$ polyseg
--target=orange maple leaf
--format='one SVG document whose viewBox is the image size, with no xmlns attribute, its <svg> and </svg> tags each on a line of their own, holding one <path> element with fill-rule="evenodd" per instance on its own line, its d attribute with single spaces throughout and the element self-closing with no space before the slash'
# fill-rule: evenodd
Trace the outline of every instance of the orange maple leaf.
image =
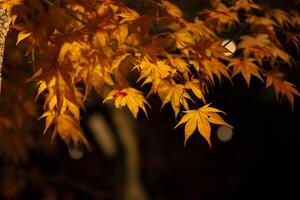
<svg viewBox="0 0 300 200">
<path fill-rule="evenodd" d="M 249 88 L 251 76 L 253 75 L 260 79 L 263 83 L 263 80 L 259 72 L 260 70 L 256 64 L 254 64 L 255 59 L 251 58 L 245 58 L 243 59 L 237 58 L 233 59 L 232 59 L 228 66 L 229 67 L 233 67 L 233 71 L 232 75 L 233 77 L 238 74 L 241 73 L 243 77 L 246 81 Z"/>
<path fill-rule="evenodd" d="M 294 107 L 294 95 L 299 96 L 300 96 L 300 92 L 295 88 L 295 85 L 287 81 L 283 80 L 284 74 L 279 72 L 271 71 L 273 72 L 268 73 L 267 75 L 266 84 L 266 88 L 270 87 L 272 85 L 275 91 L 275 93 L 278 100 L 280 94 L 287 97 L 291 105 L 293 111 Z"/>
</svg>

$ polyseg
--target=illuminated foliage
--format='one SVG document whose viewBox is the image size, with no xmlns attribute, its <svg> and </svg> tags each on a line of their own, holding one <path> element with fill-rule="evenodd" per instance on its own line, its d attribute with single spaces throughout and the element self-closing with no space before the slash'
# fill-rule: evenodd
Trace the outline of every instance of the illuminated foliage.
<svg viewBox="0 0 300 200">
<path fill-rule="evenodd" d="M 57 134 L 67 143 L 84 143 L 89 149 L 89 144 L 80 126 L 80 111 L 94 88 L 102 102 L 115 101 L 116 108 L 128 107 L 135 118 L 140 109 L 146 114 L 150 106 L 147 101 L 148 95 L 157 95 L 161 100 L 163 106 L 170 103 L 176 118 L 182 110 L 184 115 L 179 124 L 185 123 L 185 142 L 197 128 L 210 145 L 210 123 L 230 126 L 217 113 L 222 112 L 206 103 L 205 97 L 215 84 L 225 78 L 230 80 L 235 76 L 241 74 L 249 87 L 251 80 L 256 79 L 266 83 L 267 87 L 274 87 L 277 96 L 281 94 L 287 97 L 293 107 L 295 95 L 300 97 L 300 94 L 293 84 L 285 80 L 280 68 L 282 62 L 292 65 L 293 61 L 291 57 L 284 49 L 278 37 L 278 32 L 282 33 L 295 47 L 299 49 L 299 32 L 293 31 L 299 29 L 300 17 L 298 13 L 288 13 L 282 10 L 267 8 L 250 0 L 234 0 L 229 4 L 220 0 L 211 0 L 212 7 L 200 11 L 193 21 L 186 20 L 180 8 L 168 1 L 138 1 L 133 7 L 129 7 L 125 1 L 109 0 L 64 0 L 15 0 L 11 1 L 1 0 L 1 6 L 7 10 L 12 19 L 11 28 L 19 31 L 15 44 L 26 48 L 27 56 L 34 72 L 30 80 L 37 84 L 37 97 L 42 96 L 44 100 L 43 113 L 40 118 L 45 120 L 45 132 L 52 129 L 54 138 Z M 238 30 L 231 40 L 237 43 L 237 52 L 232 56 L 227 56 L 228 50 L 222 42 L 226 39 L 223 33 L 231 33 Z M 0 123 L 9 129 L 12 123 L 9 119 L 15 117 L 1 115 Z M 150 90 L 146 92 L 140 88 L 146 85 L 150 86 Z M 10 93 L 6 93 L 2 98 L 9 98 Z M 203 107 L 191 109 L 201 103 Z"/>
</svg>

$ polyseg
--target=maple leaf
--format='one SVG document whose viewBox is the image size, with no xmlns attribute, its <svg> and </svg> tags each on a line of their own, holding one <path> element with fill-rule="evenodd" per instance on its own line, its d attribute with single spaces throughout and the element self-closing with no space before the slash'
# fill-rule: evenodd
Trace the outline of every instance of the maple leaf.
<svg viewBox="0 0 300 200">
<path fill-rule="evenodd" d="M 243 49 L 243 51 L 244 55 L 248 56 L 253 55 L 257 58 L 260 63 L 261 63 L 262 59 L 267 57 L 269 59 L 272 54 L 271 49 L 271 45 L 270 36 L 267 34 L 259 34 L 255 36 L 251 36 L 245 35 L 240 37 L 241 41 L 238 45 L 238 48 Z"/>
<path fill-rule="evenodd" d="M 270 18 L 274 18 L 278 25 L 279 26 L 283 27 L 287 25 L 292 24 L 292 20 L 289 15 L 285 11 L 278 9 L 275 9 L 271 10 L 268 14 Z"/>
<path fill-rule="evenodd" d="M 54 112 L 49 111 L 45 111 L 47 112 L 44 112 L 42 116 L 40 116 L 38 120 L 43 119 L 41 118 L 46 118 L 45 123 L 45 127 L 43 133 L 45 134 L 50 127 L 54 122 L 55 117 L 56 117 Z"/>
<path fill-rule="evenodd" d="M 288 43 L 289 42 L 291 42 L 296 48 L 298 53 L 300 49 L 300 33 L 295 33 L 287 31 L 283 31 L 286 37 Z"/>
<path fill-rule="evenodd" d="M 61 115 L 56 118 L 55 127 L 52 138 L 54 138 L 57 133 L 59 134 L 66 144 L 70 144 L 72 140 L 73 141 L 75 146 L 77 146 L 81 141 L 90 151 L 91 149 L 91 147 L 89 143 L 85 137 L 83 133 L 81 128 L 75 119 L 69 115 L 65 114 L 63 115 Z"/>
<path fill-rule="evenodd" d="M 29 37 L 32 33 L 31 32 L 23 31 L 18 34 L 17 44 L 16 42 L 17 45 L 23 40 Z"/>
<path fill-rule="evenodd" d="M 162 7 L 165 8 L 166 12 L 167 12 L 173 17 L 181 18 L 182 17 L 182 13 L 180 9 L 175 5 L 169 2 L 170 1 L 163 0 L 161 4 Z"/>
<path fill-rule="evenodd" d="M 123 12 L 117 15 L 123 19 L 120 22 L 120 24 L 122 24 L 126 22 L 134 21 L 134 20 L 138 19 L 139 15 L 136 11 L 130 9 L 127 11 Z"/>
<path fill-rule="evenodd" d="M 276 58 L 278 57 L 279 58 L 286 62 L 287 64 L 291 64 L 290 59 L 290 55 L 286 52 L 282 50 L 278 47 L 274 45 L 272 47 L 271 45 L 271 50 L 270 50 L 272 55 Z"/>
<path fill-rule="evenodd" d="M 210 23 L 216 21 L 218 26 L 213 28 L 216 28 L 220 26 L 227 25 L 231 26 L 239 22 L 239 18 L 238 17 L 237 12 L 233 11 L 224 4 L 218 1 L 219 2 L 216 2 L 213 9 L 205 9 L 200 13 L 202 13 L 208 16 L 204 19 L 208 22 L 206 23 Z"/>
<path fill-rule="evenodd" d="M 149 106 L 150 108 L 150 106 L 146 100 L 145 99 L 145 98 L 140 91 L 129 87 L 130 88 L 125 88 L 121 90 L 114 90 L 110 91 L 106 98 L 103 102 L 104 103 L 110 100 L 115 100 L 115 106 L 118 110 L 126 105 L 128 105 L 127 106 L 135 118 L 137 118 L 137 116 L 139 109 L 142 109 L 146 115 L 147 117 L 146 107 L 145 109 L 145 104 Z"/>
<path fill-rule="evenodd" d="M 299 13 L 295 12 L 294 12 L 291 18 L 292 22 L 293 25 L 297 27 L 298 26 L 300 26 L 300 17 Z"/>
<path fill-rule="evenodd" d="M 186 29 L 182 29 L 180 30 L 179 30 L 174 34 L 176 42 L 177 48 L 181 49 L 185 49 L 186 48 L 194 45 L 195 43 L 195 42 L 191 33 Z"/>
<path fill-rule="evenodd" d="M 196 16 L 193 23 L 189 22 L 184 22 L 185 25 L 187 30 L 191 32 L 195 35 L 199 34 L 198 35 L 198 37 L 203 37 L 201 38 L 208 37 L 215 37 L 215 33 L 208 27 L 206 26 L 204 22 L 197 17 Z"/>
<path fill-rule="evenodd" d="M 246 36 L 248 35 L 242 36 L 240 37 L 241 41 L 238 45 L 239 48 L 249 48 L 254 46 L 258 46 L 263 47 L 261 46 L 266 46 L 270 45 L 270 41 L 269 36 L 268 34 L 259 34 L 255 36 Z"/>
<path fill-rule="evenodd" d="M 170 75 L 172 71 L 171 66 L 168 65 L 165 60 L 160 60 L 155 63 L 157 64 L 152 63 L 148 57 L 147 56 L 143 57 L 141 62 L 134 68 L 137 68 L 139 70 L 140 74 L 138 81 L 143 80 L 142 86 L 148 83 L 152 83 L 152 87 L 151 90 L 148 95 L 149 95 L 156 92 L 159 85 L 162 80 Z"/>
<path fill-rule="evenodd" d="M 170 62 L 174 67 L 178 69 L 178 71 L 182 73 L 187 76 L 188 75 L 186 74 L 190 72 L 188 63 L 182 58 L 181 58 L 177 56 L 168 56 L 168 58 Z"/>
<path fill-rule="evenodd" d="M 124 43 L 124 42 L 126 39 L 128 35 L 128 26 L 125 24 L 123 24 L 119 26 L 114 29 L 114 31 L 113 31 L 111 36 L 113 37 L 111 38 L 115 38 L 118 42 L 123 43 Z"/>
<path fill-rule="evenodd" d="M 85 93 L 84 100 L 86 99 L 92 88 L 93 87 L 99 95 L 103 95 L 103 93 L 104 83 L 105 83 L 111 86 L 115 84 L 114 83 L 111 76 L 106 68 L 102 68 L 98 63 L 96 66 L 89 66 L 89 68 L 84 68 L 79 72 L 81 79 L 85 81 Z"/>
<path fill-rule="evenodd" d="M 186 90 L 187 88 L 182 84 L 177 84 L 173 82 L 164 80 L 166 81 L 162 81 L 158 88 L 158 94 L 160 98 L 162 101 L 162 107 L 161 105 L 162 108 L 165 104 L 170 102 L 173 110 L 176 118 L 178 114 L 180 109 L 181 104 L 187 111 L 189 107 L 188 106 L 187 99 L 188 99 L 192 100 Z"/>
<path fill-rule="evenodd" d="M 104 31 L 100 30 L 99 30 L 95 33 L 94 38 L 94 40 L 99 46 L 104 47 L 107 43 L 107 42 L 109 39 L 108 33 Z"/>
<path fill-rule="evenodd" d="M 236 59 L 232 59 L 229 64 L 228 67 L 233 67 L 232 77 L 233 77 L 238 74 L 241 73 L 243 77 L 246 81 L 249 88 L 251 76 L 253 75 L 260 79 L 263 83 L 263 80 L 259 72 L 260 71 L 257 65 L 253 63 L 256 60 L 252 58 L 242 58 L 244 59 L 234 58 Z"/>
<path fill-rule="evenodd" d="M 274 26 L 276 26 L 276 22 L 275 22 L 271 19 L 267 17 L 260 17 L 253 15 L 251 15 L 248 19 L 247 17 L 247 22 L 253 27 L 265 27 L 269 30 L 273 31 L 274 30 Z"/>
<path fill-rule="evenodd" d="M 175 127 L 176 128 L 180 125 L 186 123 L 184 133 L 185 131 L 185 138 L 184 143 L 185 145 L 187 141 L 197 128 L 199 133 L 203 136 L 208 143 L 211 148 L 211 142 L 210 138 L 211 132 L 211 127 L 210 123 L 220 125 L 224 125 L 229 127 L 232 128 L 232 126 L 225 122 L 222 118 L 218 113 L 222 113 L 225 114 L 224 112 L 220 110 L 213 107 L 210 107 L 210 104 L 207 104 L 202 107 L 198 109 L 194 110 L 192 110 L 184 111 L 185 114 L 179 122 Z"/>
<path fill-rule="evenodd" d="M 229 79 L 230 79 L 230 77 L 227 71 L 227 69 L 225 65 L 221 62 L 218 60 L 214 58 L 210 58 L 212 59 L 206 59 L 202 61 L 203 66 L 207 75 L 214 84 L 214 79 L 213 74 L 216 75 L 219 81 L 220 83 L 223 75 L 224 76 Z"/>
<path fill-rule="evenodd" d="M 125 53 L 125 54 L 120 55 L 115 58 L 112 62 L 112 64 L 111 69 L 113 70 L 117 70 L 121 65 L 122 64 L 123 64 L 130 55 L 129 53 Z"/>
<path fill-rule="evenodd" d="M 196 97 L 202 100 L 203 100 L 204 104 L 206 102 L 205 99 L 204 95 L 200 86 L 200 81 L 196 79 L 191 79 L 193 80 L 189 81 L 185 84 L 186 88 L 191 90 Z"/>
<path fill-rule="evenodd" d="M 273 86 L 277 99 L 278 99 L 280 94 L 281 94 L 287 97 L 291 105 L 293 111 L 294 105 L 294 95 L 299 96 L 300 98 L 300 93 L 295 87 L 295 85 L 287 81 L 283 80 L 284 74 L 280 72 L 273 71 L 267 74 L 266 84 L 266 88 Z"/>
<path fill-rule="evenodd" d="M 89 45 L 85 43 L 81 42 L 73 41 L 71 42 L 65 42 L 61 47 L 58 58 L 58 62 L 61 64 L 67 60 L 68 60 L 72 63 L 73 67 L 77 67 L 77 65 L 82 65 L 83 63 L 87 64 L 88 62 L 88 61 L 85 56 L 82 56 L 86 50 L 87 49 L 89 49 Z"/>
<path fill-rule="evenodd" d="M 262 8 L 256 4 L 251 0 L 238 0 L 236 1 L 235 2 L 235 3 L 233 7 L 233 9 L 237 11 L 240 10 L 246 10 L 244 11 L 248 12 L 254 9 L 261 10 Z"/>
</svg>

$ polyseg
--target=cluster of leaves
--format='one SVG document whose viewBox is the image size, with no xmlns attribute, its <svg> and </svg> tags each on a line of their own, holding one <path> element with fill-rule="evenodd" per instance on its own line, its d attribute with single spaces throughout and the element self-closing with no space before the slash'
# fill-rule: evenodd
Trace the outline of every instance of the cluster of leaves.
<svg viewBox="0 0 300 200">
<path fill-rule="evenodd" d="M 280 32 L 299 49 L 299 32 L 293 31 L 300 27 L 300 16 L 297 12 L 291 13 L 257 4 L 250 0 L 236 0 L 228 2 L 217 0 L 211 0 L 211 8 L 200 11 L 193 21 L 186 20 L 178 7 L 166 0 L 156 1 L 137 1 L 131 8 L 124 2 L 113 0 L 14 0 L 10 1 L 0 1 L 1 6 L 7 9 L 12 19 L 12 27 L 18 31 L 17 44 L 22 43 L 27 47 L 27 54 L 35 74 L 29 79 L 36 81 L 38 86 L 37 96 L 43 95 L 44 99 L 44 112 L 40 118 L 45 118 L 45 133 L 49 128 L 53 128 L 53 138 L 58 134 L 67 143 L 84 143 L 89 149 L 89 144 L 85 137 L 79 124 L 81 109 L 93 88 L 104 101 L 114 101 L 116 108 L 128 107 L 136 118 L 141 108 L 147 116 L 146 108 L 150 106 L 145 99 L 150 95 L 156 95 L 161 99 L 162 107 L 170 103 L 176 118 L 182 110 L 185 114 L 178 125 L 185 123 L 185 143 L 196 128 L 210 144 L 211 124 L 230 126 L 220 116 L 221 111 L 207 104 L 205 97 L 215 84 L 224 78 L 231 80 L 234 76 L 241 74 L 249 86 L 250 81 L 253 76 L 266 83 L 267 87 L 274 87 L 277 96 L 283 95 L 288 97 L 292 106 L 294 102 L 294 95 L 300 96 L 294 85 L 284 79 L 284 75 L 279 68 L 282 62 L 292 65 L 292 59 L 282 46 L 277 36 Z M 228 50 L 223 42 L 225 34 L 237 32 L 232 38 L 237 44 L 237 52 L 231 56 L 227 56 Z M 150 88 L 146 96 L 140 89 L 148 84 Z M 199 108 L 192 109 L 198 104 L 204 104 Z"/>
</svg>

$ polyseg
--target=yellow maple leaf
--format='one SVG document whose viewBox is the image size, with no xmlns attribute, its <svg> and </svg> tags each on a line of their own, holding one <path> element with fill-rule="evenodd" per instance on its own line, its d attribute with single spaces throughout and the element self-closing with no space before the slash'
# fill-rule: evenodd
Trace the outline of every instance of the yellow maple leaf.
<svg viewBox="0 0 300 200">
<path fill-rule="evenodd" d="M 148 57 L 147 59 L 146 55 L 139 64 L 135 68 L 139 70 L 140 74 L 138 81 L 143 80 L 142 86 L 148 83 L 152 83 L 152 87 L 150 92 L 149 93 L 149 94 L 154 93 L 156 92 L 161 80 L 169 76 L 170 75 L 172 70 L 170 66 L 163 60 L 157 61 L 156 64 L 152 63 Z"/>
<path fill-rule="evenodd" d="M 218 60 L 214 58 L 210 58 L 212 59 L 206 59 L 202 61 L 203 68 L 205 69 L 205 72 L 208 77 L 209 77 L 212 82 L 213 83 L 214 83 L 214 79 L 213 75 L 217 76 L 217 77 L 220 83 L 223 75 L 224 76 L 229 79 L 230 79 L 230 77 L 227 71 L 226 67 L 223 63 Z"/>
<path fill-rule="evenodd" d="M 175 35 L 176 44 L 179 49 L 184 49 L 191 46 L 195 45 L 195 41 L 191 33 L 186 29 L 180 29 L 179 31 L 175 32 L 174 37 Z"/>
<path fill-rule="evenodd" d="M 54 132 L 52 137 L 56 137 L 57 132 L 67 145 L 71 143 L 71 141 L 73 142 L 75 146 L 79 144 L 81 141 L 90 151 L 91 149 L 91 147 L 89 143 L 85 137 L 81 128 L 77 121 L 72 117 L 69 115 L 65 114 L 63 115 L 59 115 L 56 119 Z"/>
<path fill-rule="evenodd" d="M 120 68 L 121 63 L 122 63 L 126 60 L 129 55 L 130 57 L 130 54 L 128 53 L 127 53 L 120 55 L 116 56 L 116 57 L 112 62 L 111 70 L 118 70 L 119 66 Z"/>
<path fill-rule="evenodd" d="M 292 20 L 288 13 L 282 10 L 278 9 L 274 9 L 272 10 L 268 13 L 270 18 L 274 18 L 279 26 L 283 27 L 287 25 L 292 24 Z"/>
<path fill-rule="evenodd" d="M 158 94 L 159 96 L 162 101 L 162 107 L 161 105 L 162 108 L 165 104 L 170 102 L 175 114 L 175 118 L 178 114 L 180 109 L 181 104 L 187 111 L 189 109 L 187 101 L 187 99 L 190 99 L 191 101 L 191 98 L 188 93 L 187 94 L 186 87 L 182 84 L 178 84 L 168 81 L 162 81 L 158 88 Z"/>
<path fill-rule="evenodd" d="M 204 9 L 204 10 L 200 12 L 204 14 L 208 17 L 206 17 L 206 21 L 209 23 L 216 22 L 218 26 L 229 25 L 229 26 L 234 25 L 234 24 L 239 22 L 239 18 L 238 17 L 237 12 L 233 11 L 228 7 L 224 4 L 219 1 L 217 1 L 214 6 L 214 9 Z"/>
<path fill-rule="evenodd" d="M 251 15 L 247 20 L 247 22 L 251 24 L 254 27 L 266 27 L 268 30 L 272 31 L 274 30 L 274 26 L 276 26 L 276 23 L 271 19 L 267 17 Z"/>
<path fill-rule="evenodd" d="M 259 34 L 255 36 L 251 36 L 245 35 L 240 37 L 241 41 L 238 46 L 240 48 L 249 48 L 254 46 L 258 46 L 262 47 L 263 46 L 267 46 L 271 44 L 270 39 L 268 34 Z"/>
<path fill-rule="evenodd" d="M 191 90 L 195 96 L 202 100 L 204 101 L 202 102 L 206 102 L 205 99 L 204 95 L 200 86 L 200 84 L 199 80 L 195 79 L 191 79 L 193 80 L 189 81 L 185 84 L 186 88 Z"/>
<path fill-rule="evenodd" d="M 211 132 L 211 128 L 210 123 L 220 125 L 224 125 L 229 127 L 232 128 L 232 126 L 225 122 L 222 118 L 218 113 L 224 113 L 224 112 L 220 110 L 213 107 L 210 107 L 210 104 L 207 104 L 202 107 L 198 109 L 194 110 L 183 111 L 186 113 L 183 117 L 175 127 L 176 128 L 180 125 L 186 123 L 185 126 L 185 139 L 184 143 L 185 145 L 188 139 L 193 133 L 196 129 L 197 128 L 199 133 L 203 136 L 208 143 L 211 148 L 211 142 L 210 138 Z"/>
<path fill-rule="evenodd" d="M 95 34 L 94 37 L 94 42 L 98 45 L 102 47 L 104 47 L 109 39 L 108 33 L 102 30 L 98 30 Z"/>
<path fill-rule="evenodd" d="M 177 71 L 184 73 L 182 74 L 187 75 L 188 72 L 190 72 L 188 63 L 182 58 L 177 56 L 168 56 L 168 58 L 171 64 L 177 69 L 179 70 Z"/>
<path fill-rule="evenodd" d="M 300 33 L 295 33 L 288 31 L 283 31 L 286 37 L 287 42 L 291 43 L 296 47 L 297 51 L 298 53 L 300 49 Z"/>
<path fill-rule="evenodd" d="M 261 64 L 262 60 L 262 59 L 266 58 L 271 59 L 272 52 L 271 48 L 271 44 L 270 37 L 268 34 L 257 34 L 256 36 L 252 36 L 246 35 L 240 37 L 241 42 L 238 44 L 238 48 L 243 50 L 243 54 L 247 56 L 252 55 L 254 55 Z"/>
<path fill-rule="evenodd" d="M 164 9 L 165 7 L 166 12 L 167 12 L 173 17 L 181 18 L 182 17 L 182 13 L 180 9 L 175 5 L 169 2 L 170 1 L 163 0 L 161 5 Z"/>
<path fill-rule="evenodd" d="M 75 68 L 78 65 L 82 65 L 82 63 L 88 64 L 88 61 L 85 56 L 82 56 L 87 49 L 89 49 L 89 45 L 86 43 L 74 41 L 70 42 L 65 42 L 61 47 L 58 58 L 58 62 L 61 64 L 67 60 L 69 60 Z"/>
<path fill-rule="evenodd" d="M 270 50 L 272 54 L 275 58 L 279 58 L 286 62 L 287 64 L 291 65 L 290 55 L 286 52 L 287 51 L 282 50 L 276 46 L 274 44 L 272 47 L 271 45 L 271 50 Z"/>
<path fill-rule="evenodd" d="M 233 9 L 237 11 L 239 10 L 243 10 L 247 11 L 247 12 L 252 10 L 253 9 L 261 10 L 262 8 L 256 4 L 251 0 L 239 0 L 235 1 L 235 3 L 233 7 Z"/>
<path fill-rule="evenodd" d="M 241 59 L 237 58 L 236 59 L 232 59 L 228 66 L 229 67 L 233 67 L 233 70 L 232 77 L 240 73 L 241 73 L 246 81 L 249 88 L 251 76 L 253 75 L 260 79 L 263 83 L 263 80 L 259 72 L 260 71 L 257 65 L 253 63 L 256 60 L 252 58 L 245 58 Z"/>
<path fill-rule="evenodd" d="M 99 64 L 98 64 L 94 66 L 92 65 L 90 65 L 88 69 L 87 67 L 83 68 L 79 73 L 81 77 L 82 75 L 82 80 L 85 80 L 85 91 L 84 100 L 86 99 L 92 88 L 93 87 L 99 95 L 103 95 L 104 84 L 107 84 L 112 86 L 114 83 L 112 79 L 111 75 L 108 71 L 108 69 L 103 67 Z"/>
<path fill-rule="evenodd" d="M 71 112 L 73 116 L 76 120 L 77 121 L 81 120 L 80 119 L 80 109 L 79 111 L 80 107 L 78 105 L 64 97 L 62 103 L 61 110 L 60 108 L 60 113 L 65 113 L 67 111 Z"/>
<path fill-rule="evenodd" d="M 115 28 L 111 35 L 111 37 L 116 39 L 119 43 L 124 43 L 124 42 L 126 39 L 128 35 L 128 26 L 125 24 L 123 24 Z"/>
<path fill-rule="evenodd" d="M 104 103 L 110 100 L 115 100 L 115 106 L 118 110 L 126 105 L 134 116 L 136 119 L 139 109 L 142 109 L 146 115 L 147 117 L 146 107 L 145 109 L 145 104 L 149 106 L 150 108 L 150 106 L 145 99 L 145 97 L 143 96 L 141 91 L 128 87 L 130 88 L 125 88 L 121 90 L 113 90 L 110 92 L 109 93 L 103 103 Z"/>
<path fill-rule="evenodd" d="M 209 28 L 205 25 L 204 21 L 200 20 L 197 16 L 194 20 L 194 22 L 184 22 L 185 25 L 187 30 L 191 32 L 193 32 L 194 35 L 198 35 L 198 37 L 215 37 L 215 33 Z"/>
<path fill-rule="evenodd" d="M 55 112 L 47 111 L 45 112 L 44 112 L 42 116 L 40 116 L 38 120 L 43 119 L 41 118 L 46 118 L 45 121 L 45 127 L 43 133 L 45 134 L 50 127 L 54 122 L 55 117 L 56 117 L 54 113 Z"/>
<path fill-rule="evenodd" d="M 123 19 L 120 22 L 120 24 L 127 22 L 133 21 L 137 19 L 139 16 L 139 15 L 136 11 L 129 9 L 128 11 L 120 13 L 120 14 L 117 15 Z"/>
<path fill-rule="evenodd" d="M 284 74 L 282 73 L 273 71 L 267 74 L 266 85 L 267 88 L 271 86 L 271 84 L 274 88 L 277 99 L 278 99 L 280 94 L 281 94 L 287 97 L 291 105 L 293 111 L 294 105 L 294 95 L 299 96 L 300 98 L 300 92 L 294 87 L 296 86 L 287 81 L 283 80 L 283 78 Z"/>
<path fill-rule="evenodd" d="M 18 35 L 17 41 L 16 45 L 17 45 L 23 40 L 27 38 L 31 35 L 32 35 L 32 33 L 27 31 L 21 31 Z"/>
</svg>

